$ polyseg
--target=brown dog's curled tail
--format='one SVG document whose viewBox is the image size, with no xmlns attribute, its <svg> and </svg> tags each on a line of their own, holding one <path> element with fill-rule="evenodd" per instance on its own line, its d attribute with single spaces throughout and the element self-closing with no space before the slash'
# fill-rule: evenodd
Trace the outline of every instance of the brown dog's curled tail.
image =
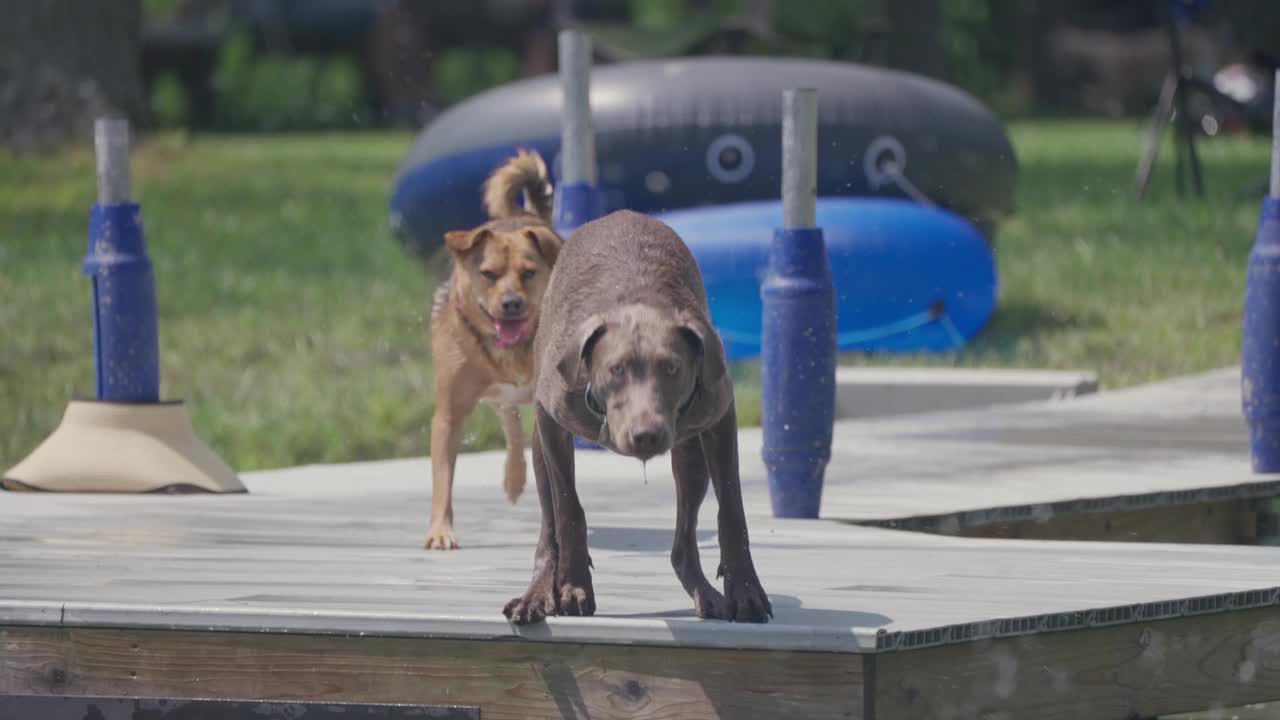
<svg viewBox="0 0 1280 720">
<path fill-rule="evenodd" d="M 553 189 L 549 180 L 547 167 L 539 152 L 519 148 L 516 154 L 495 170 L 485 182 L 483 189 L 483 201 L 487 214 L 494 219 L 510 217 L 527 212 L 535 214 L 549 224 L 551 222 Z M 525 208 L 521 208 L 517 203 L 517 197 L 521 192 L 524 196 Z"/>
</svg>

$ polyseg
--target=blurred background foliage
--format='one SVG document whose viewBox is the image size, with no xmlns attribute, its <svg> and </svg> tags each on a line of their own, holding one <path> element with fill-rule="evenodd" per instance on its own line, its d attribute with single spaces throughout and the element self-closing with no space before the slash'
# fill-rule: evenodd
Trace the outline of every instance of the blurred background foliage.
<svg viewBox="0 0 1280 720">
<path fill-rule="evenodd" d="M 1131 114 L 1153 102 L 1160 78 L 1138 77 L 1127 83 L 1107 75 L 1143 75 L 1168 69 L 1165 58 L 1140 58 L 1164 50 L 1161 22 L 1164 3 L 1153 0 L 773 0 L 478 0 L 466 3 L 399 0 L 145 0 L 144 60 L 151 123 L 158 126 L 258 131 L 421 125 L 441 109 L 468 96 L 525 75 L 554 71 L 554 29 L 574 25 L 593 33 L 603 61 L 704 53 L 765 54 L 841 59 L 898 67 L 937 77 L 971 92 L 1005 116 L 1090 113 Z M 1275 28 L 1280 4 L 1263 0 L 1230 0 L 1195 31 L 1215 41 L 1213 52 L 1189 53 L 1209 71 L 1227 61 L 1222 49 L 1258 30 L 1254 24 Z M 1138 96 L 1097 99 L 1099 85 L 1107 92 Z M 203 90 L 208 99 L 192 103 Z"/>
</svg>

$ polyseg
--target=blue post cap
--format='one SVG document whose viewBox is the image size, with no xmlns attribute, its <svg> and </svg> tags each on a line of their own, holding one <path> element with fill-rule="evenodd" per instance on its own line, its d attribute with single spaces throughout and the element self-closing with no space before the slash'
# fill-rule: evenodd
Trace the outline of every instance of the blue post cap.
<svg viewBox="0 0 1280 720">
<path fill-rule="evenodd" d="M 555 193 L 555 205 L 553 213 L 553 223 L 558 233 L 566 237 L 579 226 L 603 215 L 602 197 L 597 186 L 589 183 L 572 183 L 557 187 Z"/>
<path fill-rule="evenodd" d="M 82 274 L 92 276 L 107 272 L 114 268 L 129 267 L 150 269 L 151 263 L 146 251 L 139 203 L 95 204 L 91 206 L 86 252 L 81 265 Z"/>
<path fill-rule="evenodd" d="M 553 212 L 553 225 L 558 233 L 566 240 L 577 227 L 603 215 L 602 197 L 597 186 L 592 183 L 579 183 L 564 184 L 555 189 L 555 206 Z M 604 450 L 599 444 L 575 435 L 573 439 L 574 445 L 578 449 Z"/>
<path fill-rule="evenodd" d="M 1255 241 L 1249 256 L 1242 317 L 1241 376 L 1241 397 L 1243 414 L 1248 426 L 1252 466 L 1255 472 L 1266 473 L 1280 472 L 1280 199 L 1265 196 L 1261 207 Z"/>
<path fill-rule="evenodd" d="M 815 519 L 819 517 L 825 470 L 829 457 L 825 457 L 802 450 L 796 453 L 773 451 L 764 452 L 764 460 L 769 472 L 769 491 L 773 516 L 779 518 Z"/>
<path fill-rule="evenodd" d="M 761 289 L 762 306 L 761 389 L 762 458 L 767 468 L 772 508 L 775 517 L 818 518 L 825 470 L 830 457 L 834 421 L 836 342 L 836 312 L 824 238 L 820 227 L 781 228 L 775 231 L 767 275 Z"/>
<path fill-rule="evenodd" d="M 156 301 L 152 265 L 146 251 L 139 204 L 127 203 L 96 204 L 91 207 L 87 246 L 81 266 L 82 273 L 91 277 L 95 360 L 95 391 L 97 400 L 111 402 L 151 403 L 159 401 L 159 361 Z"/>
</svg>

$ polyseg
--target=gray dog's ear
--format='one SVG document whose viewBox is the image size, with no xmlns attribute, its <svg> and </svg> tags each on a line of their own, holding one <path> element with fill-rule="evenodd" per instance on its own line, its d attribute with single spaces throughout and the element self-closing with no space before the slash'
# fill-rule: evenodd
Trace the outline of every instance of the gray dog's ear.
<svg viewBox="0 0 1280 720">
<path fill-rule="evenodd" d="M 727 371 L 722 344 L 714 329 L 699 319 L 685 316 L 677 330 L 692 346 L 698 359 L 698 380 L 706 389 L 715 388 Z"/>
<path fill-rule="evenodd" d="M 568 386 L 572 388 L 576 386 L 583 363 L 588 362 L 589 355 L 594 345 L 604 333 L 606 329 L 605 319 L 599 315 L 593 315 L 581 324 L 574 342 L 567 347 L 564 353 L 557 362 L 557 369 Z"/>
<path fill-rule="evenodd" d="M 733 389 L 728 377 L 728 370 L 721 340 L 705 318 L 682 312 L 681 322 L 677 325 L 677 333 L 693 346 L 697 359 L 697 384 L 688 406 L 683 410 L 680 421 L 684 427 L 703 431 L 721 418 L 733 401 Z"/>
</svg>

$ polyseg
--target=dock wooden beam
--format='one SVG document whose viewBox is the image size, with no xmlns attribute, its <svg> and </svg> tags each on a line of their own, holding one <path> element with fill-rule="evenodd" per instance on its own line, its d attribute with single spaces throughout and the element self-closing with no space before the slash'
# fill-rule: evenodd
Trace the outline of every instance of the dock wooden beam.
<svg viewBox="0 0 1280 720">
<path fill-rule="evenodd" d="M 786 718 L 892 720 L 986 717 L 1116 720 L 1237 706 L 1280 699 L 1280 609 L 1272 608 L 865 654 L 389 637 L 6 626 L 0 629 L 0 710 L 8 698 L 28 696 L 66 697 L 199 698 L 474 707 L 485 720 L 665 718 Z"/>
</svg>

